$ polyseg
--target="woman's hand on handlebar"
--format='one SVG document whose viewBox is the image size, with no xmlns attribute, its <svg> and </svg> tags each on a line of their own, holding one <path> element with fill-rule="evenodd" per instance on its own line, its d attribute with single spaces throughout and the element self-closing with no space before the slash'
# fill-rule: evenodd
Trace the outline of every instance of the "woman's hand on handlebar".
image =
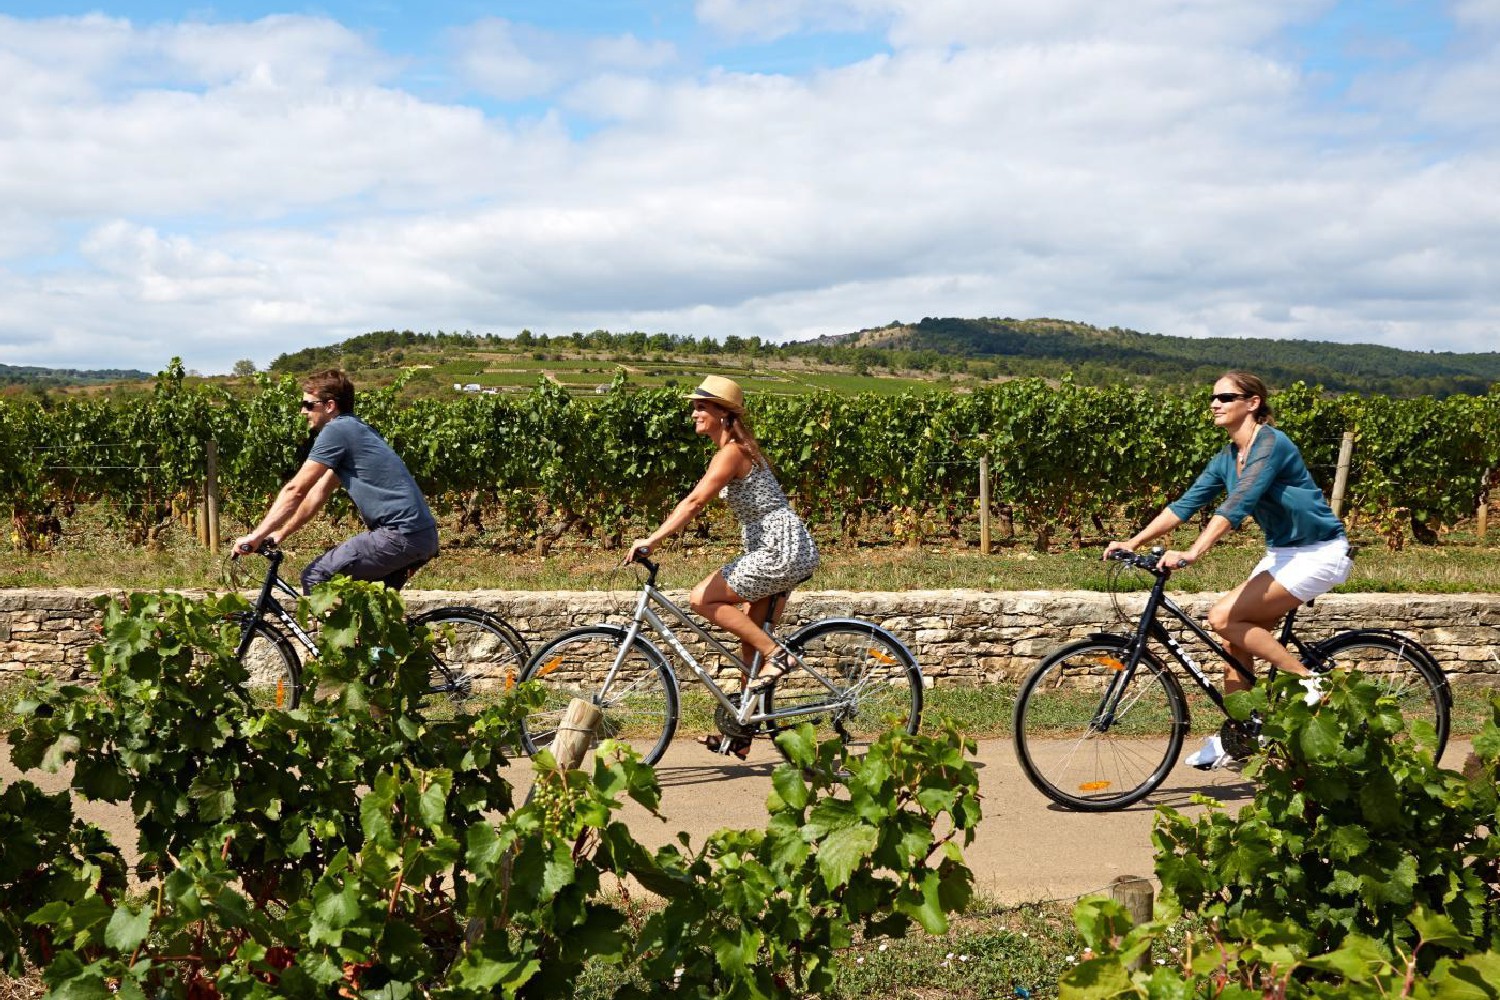
<svg viewBox="0 0 1500 1000">
<path fill-rule="evenodd" d="M 1161 556 L 1160 565 L 1173 570 L 1179 570 L 1189 567 L 1197 560 L 1186 551 L 1169 550 Z"/>
<path fill-rule="evenodd" d="M 1115 540 L 1108 543 L 1102 555 L 1102 559 L 1106 560 L 1123 558 L 1125 554 L 1129 554 L 1134 551 L 1133 547 L 1126 543 L 1121 541 Z M 1115 555 L 1115 553 L 1121 553 L 1121 555 Z"/>
<path fill-rule="evenodd" d="M 621 565 L 628 566 L 650 555 L 651 547 L 647 539 L 638 539 L 632 542 L 626 556 Z"/>
</svg>

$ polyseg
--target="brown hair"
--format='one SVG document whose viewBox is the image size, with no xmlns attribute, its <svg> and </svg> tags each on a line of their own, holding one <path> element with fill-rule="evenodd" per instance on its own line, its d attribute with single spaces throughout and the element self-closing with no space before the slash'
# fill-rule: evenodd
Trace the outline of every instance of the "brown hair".
<svg viewBox="0 0 1500 1000">
<path fill-rule="evenodd" d="M 765 456 L 760 447 L 743 409 L 721 399 L 703 399 L 698 401 L 715 407 L 721 411 L 723 423 L 730 440 L 744 449 L 750 457 L 753 463 L 762 465 L 774 472 L 774 468 Z"/>
<path fill-rule="evenodd" d="M 1269 403 L 1270 389 L 1262 379 L 1248 372 L 1237 370 L 1232 370 L 1224 373 L 1221 378 L 1232 382 L 1238 391 L 1248 396 L 1257 396 L 1260 400 L 1259 405 L 1252 415 L 1257 423 L 1274 425 L 1274 413 Z"/>
<path fill-rule="evenodd" d="M 335 402 L 341 415 L 353 415 L 355 407 L 355 392 L 354 385 L 341 369 L 329 369 L 309 375 L 301 384 L 302 391 L 323 401 L 331 400 Z"/>
</svg>

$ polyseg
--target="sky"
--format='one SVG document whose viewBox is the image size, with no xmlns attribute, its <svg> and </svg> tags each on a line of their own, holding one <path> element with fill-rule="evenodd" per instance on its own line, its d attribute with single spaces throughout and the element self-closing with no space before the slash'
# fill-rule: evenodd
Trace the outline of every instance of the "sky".
<svg viewBox="0 0 1500 1000">
<path fill-rule="evenodd" d="M 565 333 L 600 329 L 788 341 L 934 317 L 1051 317 L 1172 335 L 1319 339 L 1441 351 L 1500 351 L 1500 0 L 736 0 L 363 3 L 83 3 L 0 0 L 0 364 L 160 370 L 173 355 L 206 375 L 374 330 Z"/>
</svg>

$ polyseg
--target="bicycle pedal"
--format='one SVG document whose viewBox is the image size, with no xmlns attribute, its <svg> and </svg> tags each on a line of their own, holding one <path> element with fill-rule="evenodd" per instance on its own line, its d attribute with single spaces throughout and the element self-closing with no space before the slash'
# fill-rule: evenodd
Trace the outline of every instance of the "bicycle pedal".
<svg viewBox="0 0 1500 1000">
<path fill-rule="evenodd" d="M 751 746 L 751 740 L 747 737 L 725 737 L 718 734 L 711 734 L 704 737 L 701 741 L 710 752 L 722 755 L 728 755 L 733 754 L 743 761 L 748 758 Z"/>
</svg>

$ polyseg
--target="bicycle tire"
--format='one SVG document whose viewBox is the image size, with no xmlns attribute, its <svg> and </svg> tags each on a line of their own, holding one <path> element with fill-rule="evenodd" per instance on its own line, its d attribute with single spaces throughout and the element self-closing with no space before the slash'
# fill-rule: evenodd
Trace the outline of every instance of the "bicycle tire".
<svg viewBox="0 0 1500 1000">
<path fill-rule="evenodd" d="M 826 733 L 838 735 L 856 753 L 895 725 L 913 735 L 919 730 L 925 690 L 919 665 L 900 641 L 879 625 L 854 619 L 829 619 L 811 623 L 784 641 L 802 659 L 804 666 L 776 679 L 765 693 L 762 708 L 769 712 L 828 704 L 829 710 L 820 714 L 810 710 L 807 718 L 786 718 L 785 727 L 812 720 L 822 740 Z M 819 682 L 810 671 L 818 672 L 833 689 Z M 769 728 L 773 736 L 780 730 L 773 725 Z"/>
<path fill-rule="evenodd" d="M 1414 721 L 1424 719 L 1432 723 L 1436 736 L 1434 760 L 1440 761 L 1448 740 L 1451 722 L 1451 691 L 1438 663 L 1425 648 L 1398 633 L 1364 629 L 1340 633 L 1315 645 L 1313 651 L 1321 669 L 1345 668 L 1374 684 L 1396 701 L 1409 729 Z"/>
<path fill-rule="evenodd" d="M 288 638 L 272 625 L 247 613 L 236 613 L 229 617 L 241 631 L 242 642 L 247 622 L 250 630 L 250 639 L 239 659 L 247 673 L 245 688 L 253 707 L 288 710 L 296 708 L 300 701 L 300 661 Z"/>
<path fill-rule="evenodd" d="M 478 608 L 459 606 L 448 606 L 430 610 L 408 619 L 409 628 L 426 627 L 434 642 L 433 660 L 429 673 L 429 707 L 448 706 L 457 714 L 469 714 L 478 707 L 486 694 L 513 687 L 528 658 L 526 644 L 512 626 L 496 615 Z"/>
<path fill-rule="evenodd" d="M 523 718 L 521 728 L 522 745 L 529 755 L 550 747 L 572 699 L 581 698 L 600 708 L 601 717 L 595 732 L 595 745 L 602 739 L 617 739 L 632 745 L 645 763 L 654 764 L 664 755 L 679 721 L 679 700 L 676 680 L 664 656 L 640 636 L 633 641 L 607 692 L 600 690 L 627 636 L 625 629 L 609 626 L 592 626 L 568 631 L 542 647 L 522 670 L 520 681 L 536 681 L 545 689 L 545 701 L 539 709 Z"/>
<path fill-rule="evenodd" d="M 1175 765 L 1190 724 L 1186 699 L 1176 678 L 1148 650 L 1116 703 L 1115 719 L 1102 731 L 1096 719 L 1103 700 L 1128 659 L 1129 640 L 1118 636 L 1096 636 L 1063 646 L 1049 654 L 1026 678 L 1018 694 L 1013 717 L 1013 739 L 1019 763 L 1030 782 L 1048 798 L 1071 809 L 1090 812 L 1112 811 L 1135 804 L 1156 789 Z"/>
</svg>

